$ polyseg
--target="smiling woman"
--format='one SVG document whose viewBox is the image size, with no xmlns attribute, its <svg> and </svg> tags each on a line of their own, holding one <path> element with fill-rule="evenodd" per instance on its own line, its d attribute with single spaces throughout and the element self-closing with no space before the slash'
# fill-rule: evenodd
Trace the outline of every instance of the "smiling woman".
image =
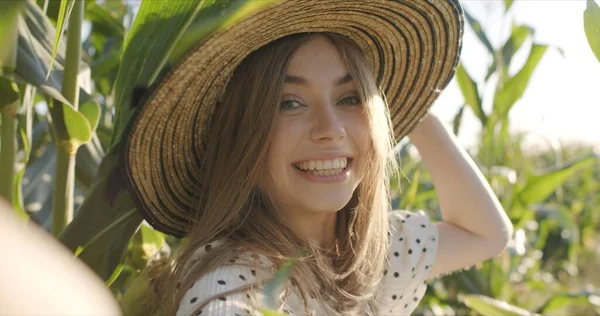
<svg viewBox="0 0 600 316">
<path fill-rule="evenodd" d="M 431 115 L 418 123 L 452 76 L 458 60 L 462 30 L 462 11 L 456 1 L 438 1 L 417 6 L 411 1 L 331 1 L 307 2 L 295 0 L 281 2 L 211 38 L 190 55 L 168 76 L 143 106 L 129 136 L 125 153 L 125 176 L 139 211 L 153 227 L 176 236 L 186 236 L 187 244 L 179 254 L 172 270 L 165 270 L 156 284 L 165 313 L 180 315 L 232 315 L 259 314 L 266 307 L 293 314 L 314 315 L 341 314 L 411 314 L 425 293 L 427 278 L 457 270 L 493 256 L 503 249 L 511 225 L 496 199 L 468 157 Z M 422 212 L 390 211 L 388 191 L 390 174 L 397 170 L 392 152 L 395 141 L 409 134 L 430 166 L 443 210 L 444 223 L 432 223 Z M 287 261 L 296 260 L 281 293 L 266 300 L 262 287 Z"/>
</svg>

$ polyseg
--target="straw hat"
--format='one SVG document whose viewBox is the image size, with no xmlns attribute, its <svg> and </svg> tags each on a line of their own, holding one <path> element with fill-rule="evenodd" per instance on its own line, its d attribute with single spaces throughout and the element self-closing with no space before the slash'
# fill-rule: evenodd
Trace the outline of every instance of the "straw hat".
<svg viewBox="0 0 600 316">
<path fill-rule="evenodd" d="M 198 46 L 164 78 L 144 103 L 130 128 L 124 152 L 124 173 L 128 189 L 138 209 L 149 224 L 160 231 L 176 236 L 184 236 L 189 228 L 189 212 L 194 208 L 201 151 L 199 140 L 210 133 L 205 127 L 220 95 L 236 67 L 247 55 L 274 40 L 296 33 L 321 32 L 337 33 L 349 37 L 362 49 L 388 102 L 395 135 L 398 140 L 405 136 L 426 113 L 440 92 L 452 78 L 459 58 L 463 28 L 463 11 L 457 0 L 289 0 L 275 3 L 253 14 L 228 28 L 213 35 Z"/>
</svg>

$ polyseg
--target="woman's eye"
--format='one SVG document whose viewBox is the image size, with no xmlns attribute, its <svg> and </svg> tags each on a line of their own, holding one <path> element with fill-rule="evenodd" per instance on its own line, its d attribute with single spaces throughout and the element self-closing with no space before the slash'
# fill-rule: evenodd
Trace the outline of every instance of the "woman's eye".
<svg viewBox="0 0 600 316">
<path fill-rule="evenodd" d="M 361 104 L 361 101 L 359 97 L 353 96 L 348 96 L 350 97 L 346 97 L 341 100 L 340 103 L 346 105 L 357 105 Z"/>
<path fill-rule="evenodd" d="M 295 100 L 285 100 L 280 103 L 280 109 L 283 110 L 291 110 L 299 108 L 302 104 Z"/>
</svg>

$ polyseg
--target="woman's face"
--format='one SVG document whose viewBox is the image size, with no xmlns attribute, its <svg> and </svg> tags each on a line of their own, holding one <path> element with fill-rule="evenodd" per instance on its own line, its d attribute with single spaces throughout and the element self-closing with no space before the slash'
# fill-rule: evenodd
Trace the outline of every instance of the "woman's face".
<svg viewBox="0 0 600 316">
<path fill-rule="evenodd" d="M 315 36 L 311 40 L 299 48 L 293 56 L 287 70 L 273 139 L 267 154 L 267 178 L 270 194 L 283 209 L 289 219 L 300 217 L 316 218 L 327 214 L 332 215 L 348 203 L 363 176 L 357 169 L 363 161 L 369 138 L 367 117 L 358 93 L 357 86 L 350 76 L 336 47 L 325 36 Z"/>
</svg>

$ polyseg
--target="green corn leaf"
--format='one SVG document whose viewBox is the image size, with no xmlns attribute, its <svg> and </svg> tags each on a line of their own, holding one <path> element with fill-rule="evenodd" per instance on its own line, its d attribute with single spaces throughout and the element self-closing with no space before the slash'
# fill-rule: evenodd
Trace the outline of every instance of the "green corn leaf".
<svg viewBox="0 0 600 316">
<path fill-rule="evenodd" d="M 90 127 L 91 133 L 93 133 L 98 125 L 100 118 L 101 110 L 100 106 L 95 100 L 91 99 L 81 105 L 78 110 L 86 119 Z"/>
<path fill-rule="evenodd" d="M 106 286 L 109 287 L 113 284 L 113 283 L 119 276 L 123 270 L 124 266 L 125 265 L 121 264 L 117 266 L 117 267 L 113 272 L 113 273 L 107 281 L 105 281 Z"/>
<path fill-rule="evenodd" d="M 560 186 L 577 172 L 591 167 L 599 162 L 598 156 L 594 154 L 591 154 L 565 165 L 555 168 L 540 175 L 534 175 L 529 177 L 522 191 L 518 193 L 520 200 L 525 206 L 543 201 Z"/>
<path fill-rule="evenodd" d="M 478 313 L 482 315 L 493 315 L 516 316 L 528 316 L 533 314 L 526 310 L 516 306 L 507 303 L 507 302 L 498 300 L 482 295 L 459 295 L 459 300 L 472 309 Z"/>
<path fill-rule="evenodd" d="M 103 7 L 99 5 L 94 1 L 87 1 L 85 5 L 85 19 L 91 22 L 95 31 L 106 36 L 115 36 L 121 38 L 123 38 L 125 34 L 125 30 L 123 25 L 118 19 L 111 15 L 109 11 Z"/>
<path fill-rule="evenodd" d="M 478 38 L 491 54 L 495 54 L 495 50 L 492 45 L 487 36 L 480 22 L 472 16 L 469 12 L 465 11 L 465 16 L 467 21 L 475 33 Z"/>
<path fill-rule="evenodd" d="M 215 6 L 206 6 L 199 11 L 197 16 L 182 37 L 180 41 L 178 41 L 169 58 L 170 63 L 175 63 L 179 60 L 191 49 L 199 44 L 198 39 L 206 38 L 210 34 L 214 32 L 228 27 L 238 21 L 242 18 L 272 3 L 280 1 L 280 0 L 247 1 L 243 0 L 229 0 L 228 5 L 223 7 Z"/>
<path fill-rule="evenodd" d="M 54 42 L 52 50 L 52 56 L 48 70 L 47 77 L 48 77 L 52 69 L 53 64 L 58 50 L 59 44 L 62 38 L 63 32 L 66 22 L 68 20 L 76 0 L 61 0 L 60 9 L 57 22 L 56 31 Z"/>
<path fill-rule="evenodd" d="M 51 97 L 63 103 L 69 103 L 62 94 L 63 71 L 65 62 L 65 43 L 59 42 L 56 54 L 53 58 L 53 42 L 55 38 L 56 31 L 50 20 L 43 13 L 40 7 L 32 1 L 23 1 L 27 4 L 23 15 L 24 19 L 18 24 L 19 35 L 18 52 L 19 57 L 15 71 L 15 75 L 21 80 L 38 88 L 46 95 Z M 79 94 L 79 103 L 81 104 L 90 99 L 89 95 L 84 89 L 80 89 Z M 80 63 L 80 73 L 89 72 L 89 67 L 84 63 Z M 52 68 L 52 72 L 48 70 Z"/>
<path fill-rule="evenodd" d="M 131 102 L 134 87 L 150 87 L 167 67 L 174 64 L 192 48 L 200 43 L 211 34 L 226 27 L 237 20 L 274 1 L 212 0 L 192 0 L 190 1 L 144 1 L 126 38 L 124 45 L 124 53 L 115 84 L 115 100 L 116 112 L 114 132 L 112 141 L 113 145 L 119 143 L 123 131 L 133 112 L 133 106 Z M 147 53 L 152 49 L 152 54 Z"/>
<path fill-rule="evenodd" d="M 165 244 L 165 239 L 164 235 L 160 232 L 153 229 L 147 225 L 143 224 L 140 228 L 141 240 L 141 247 L 143 252 L 146 257 L 154 256 Z"/>
<path fill-rule="evenodd" d="M 493 104 L 494 111 L 496 111 L 498 118 L 506 117 L 512 107 L 523 95 L 528 85 L 530 79 L 535 69 L 547 50 L 548 46 L 546 45 L 534 44 L 531 50 L 528 58 L 524 65 L 515 76 L 506 80 L 504 85 L 496 93 Z"/>
<path fill-rule="evenodd" d="M 67 135 L 68 139 L 61 139 L 64 141 L 68 141 L 74 145 L 77 146 L 90 141 L 92 137 L 92 129 L 88 120 L 86 116 L 74 109 L 68 104 L 62 104 L 63 117 L 66 128 Z"/>
<path fill-rule="evenodd" d="M 453 120 L 453 133 L 456 135 L 458 135 L 462 121 L 463 114 L 466 107 L 466 105 L 462 105 L 459 109 Z"/>
<path fill-rule="evenodd" d="M 593 0 L 587 0 L 587 7 L 584 13 L 584 28 L 587 39 L 591 49 L 600 63 L 600 6 Z"/>
<path fill-rule="evenodd" d="M 25 7 L 25 1 L 4 1 L 0 1 L 0 43 L 3 43 L 0 46 L 0 68 L 3 72 L 8 71 L 8 72 L 13 71 L 16 66 L 17 56 L 17 44 L 18 36 L 17 25 L 19 18 L 19 16 Z"/>
<path fill-rule="evenodd" d="M 534 31 L 532 28 L 524 25 L 513 25 L 512 28 L 511 35 L 504 44 L 502 48 L 502 53 L 504 64 L 503 66 L 507 73 L 513 58 L 516 53 L 522 46 L 526 39 L 531 35 L 533 35 Z"/>
<path fill-rule="evenodd" d="M 502 58 L 502 76 L 504 80 L 508 80 L 508 70 L 515 54 L 522 46 L 522 45 L 530 34 L 532 35 L 534 31 L 533 29 L 527 26 L 523 25 L 515 25 L 513 24 L 512 28 L 511 35 L 504 44 L 501 51 L 502 55 L 500 56 L 496 56 L 493 61 L 489 68 L 485 78 L 486 82 L 490 78 L 492 74 L 496 72 L 498 67 L 498 58 Z"/>
<path fill-rule="evenodd" d="M 595 295 L 593 293 L 585 291 L 580 293 L 566 294 L 561 294 L 555 295 L 549 298 L 546 302 L 538 311 L 540 313 L 544 315 L 555 315 L 564 314 L 568 311 L 566 308 L 572 305 L 584 306 L 590 303 L 590 296 Z"/>
<path fill-rule="evenodd" d="M 472 110 L 481 122 L 482 126 L 486 125 L 487 118 L 483 110 L 482 106 L 482 102 L 481 98 L 479 94 L 478 88 L 476 83 L 467 72 L 463 65 L 459 63 L 456 73 L 457 82 L 465 100 L 465 102 Z"/>
</svg>

